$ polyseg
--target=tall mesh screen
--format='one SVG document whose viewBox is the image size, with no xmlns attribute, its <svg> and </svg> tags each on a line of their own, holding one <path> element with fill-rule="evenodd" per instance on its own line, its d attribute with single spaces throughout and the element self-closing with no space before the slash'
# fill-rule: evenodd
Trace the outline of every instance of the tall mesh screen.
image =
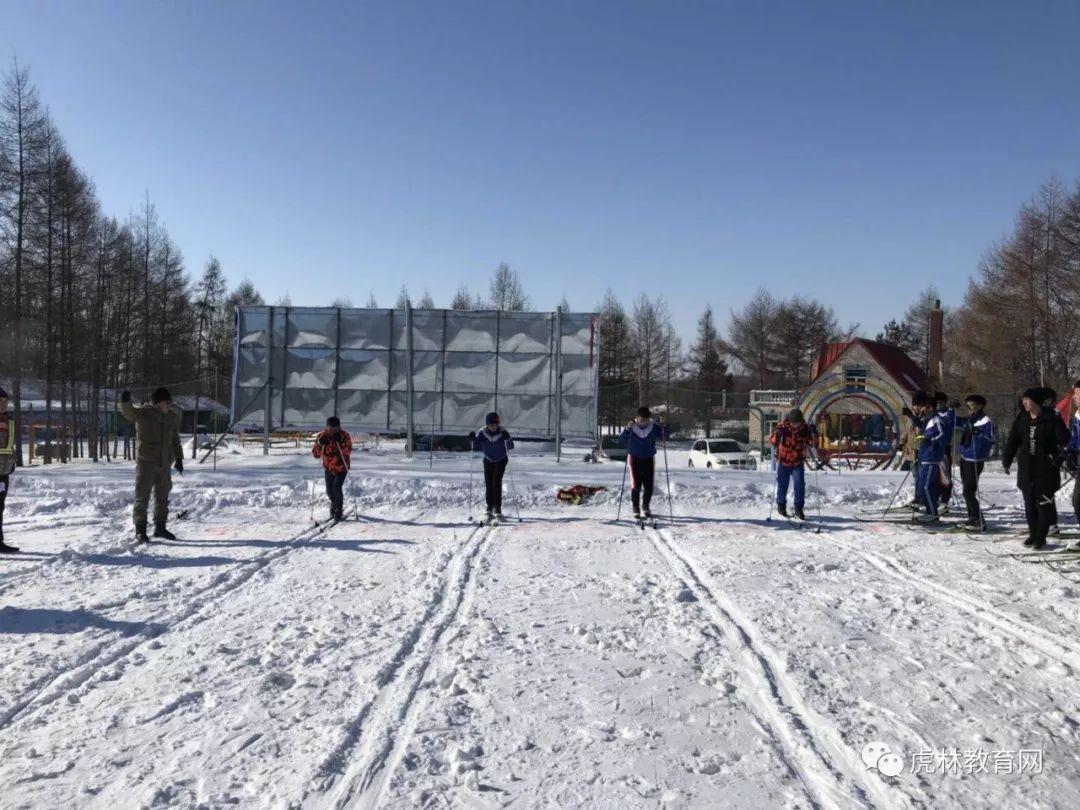
<svg viewBox="0 0 1080 810">
<path fill-rule="evenodd" d="M 554 436 L 561 412 L 561 433 L 568 437 L 595 437 L 599 346 L 598 320 L 593 314 L 422 310 L 262 307 L 238 307 L 232 405 L 234 422 L 261 427 L 265 424 L 268 377 L 270 429 L 307 429 L 323 426 L 328 415 L 336 414 L 349 429 L 391 432 L 406 431 L 411 387 L 414 428 L 416 433 L 469 431 L 479 426 L 488 410 L 498 410 L 505 425 L 519 435 Z M 562 366 L 561 390 L 556 370 Z"/>
</svg>

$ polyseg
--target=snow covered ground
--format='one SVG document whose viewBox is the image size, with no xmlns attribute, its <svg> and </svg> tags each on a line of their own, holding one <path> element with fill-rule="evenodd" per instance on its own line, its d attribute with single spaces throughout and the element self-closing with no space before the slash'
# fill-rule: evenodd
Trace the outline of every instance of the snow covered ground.
<svg viewBox="0 0 1080 810">
<path fill-rule="evenodd" d="M 192 464 L 173 490 L 179 542 L 128 550 L 131 466 L 80 464 L 20 471 L 13 477 L 6 530 L 25 554 L 0 561 L 0 770 L 4 807 L 919 807 L 1080 807 L 1080 565 L 1035 563 L 998 555 L 1019 545 L 1002 532 L 980 540 L 866 520 L 860 510 L 889 501 L 900 473 L 823 474 L 809 504 L 826 529 L 819 534 L 767 520 L 770 474 L 687 470 L 685 454 L 671 455 L 675 522 L 656 531 L 612 522 L 622 467 L 518 455 L 511 468 L 523 518 L 492 529 L 470 525 L 468 458 L 407 459 L 392 449 L 357 454 L 352 484 L 362 516 L 320 532 L 309 525 L 309 482 L 320 480 L 316 462 L 302 455 L 223 455 L 216 471 Z M 1017 494 L 1003 474 L 984 478 L 998 527 L 1020 523 Z M 610 487 L 582 508 L 556 503 L 555 487 L 578 482 Z"/>
</svg>

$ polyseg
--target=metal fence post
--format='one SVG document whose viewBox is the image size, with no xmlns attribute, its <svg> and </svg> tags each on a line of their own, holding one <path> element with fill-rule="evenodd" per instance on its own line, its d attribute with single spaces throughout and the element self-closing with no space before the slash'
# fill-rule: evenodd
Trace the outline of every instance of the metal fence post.
<svg viewBox="0 0 1080 810">
<path fill-rule="evenodd" d="M 555 438 L 556 446 L 556 461 L 558 464 L 561 460 L 562 430 L 561 428 L 563 399 L 562 393 L 563 381 L 562 358 L 562 315 L 561 306 L 555 311 L 556 335 L 556 434 Z"/>
<path fill-rule="evenodd" d="M 407 429 L 407 458 L 413 458 L 414 431 L 414 400 L 415 394 L 414 385 L 413 330 L 411 301 L 406 300 L 405 305 L 406 368 L 406 392 L 407 400 L 406 405 L 407 411 L 406 415 Z"/>
<path fill-rule="evenodd" d="M 273 371 L 273 342 L 275 309 L 272 305 L 269 309 L 267 327 L 267 362 L 266 385 L 264 408 L 263 455 L 270 455 L 270 443 L 269 438 L 271 423 L 271 418 Z"/>
</svg>

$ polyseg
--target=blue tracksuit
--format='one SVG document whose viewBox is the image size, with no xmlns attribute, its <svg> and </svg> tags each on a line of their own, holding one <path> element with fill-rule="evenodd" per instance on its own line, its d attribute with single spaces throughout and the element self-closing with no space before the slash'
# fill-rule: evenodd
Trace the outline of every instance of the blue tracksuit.
<svg viewBox="0 0 1080 810">
<path fill-rule="evenodd" d="M 636 423 L 631 427 L 625 428 L 620 435 L 620 443 L 627 447 L 629 456 L 636 458 L 653 458 L 657 454 L 656 443 L 659 439 L 667 440 L 669 434 L 667 426 L 654 421 L 644 428 L 639 427 Z"/>
<path fill-rule="evenodd" d="M 926 509 L 928 514 L 937 515 L 942 483 L 949 480 L 946 470 L 945 420 L 942 414 L 934 414 L 926 422 L 918 448 L 917 455 L 918 466 L 916 482 L 916 498 Z"/>
<path fill-rule="evenodd" d="M 514 449 L 514 443 L 509 434 L 501 428 L 493 434 L 485 428 L 477 433 L 473 443 L 473 451 L 483 451 L 484 460 L 493 463 L 499 463 L 508 458 L 508 450 Z"/>
<path fill-rule="evenodd" d="M 1073 417 L 1070 423 L 1070 437 L 1067 446 L 1068 450 L 1080 451 L 1080 410 Z"/>
<path fill-rule="evenodd" d="M 960 455 L 963 460 L 970 462 L 985 462 L 989 460 L 993 450 L 996 436 L 996 429 L 992 420 L 987 415 L 983 414 L 973 420 L 966 417 L 958 418 L 957 424 L 963 431 L 959 448 Z M 1074 422 L 1073 435 L 1077 436 L 1077 429 Z"/>
<path fill-rule="evenodd" d="M 936 415 L 942 419 L 942 424 L 944 440 L 944 446 L 947 454 L 950 453 L 953 446 L 953 439 L 957 421 L 956 410 L 952 408 L 948 408 L 943 410 L 939 410 Z"/>
</svg>

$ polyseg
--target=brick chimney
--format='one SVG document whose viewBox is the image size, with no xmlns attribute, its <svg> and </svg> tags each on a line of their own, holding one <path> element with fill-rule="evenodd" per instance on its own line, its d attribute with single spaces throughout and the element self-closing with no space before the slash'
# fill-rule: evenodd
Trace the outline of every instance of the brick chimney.
<svg viewBox="0 0 1080 810">
<path fill-rule="evenodd" d="M 940 300 L 935 300 L 934 305 L 929 314 L 928 367 L 928 375 L 932 387 L 940 387 L 942 381 L 943 367 L 943 312 L 940 305 Z"/>
</svg>

